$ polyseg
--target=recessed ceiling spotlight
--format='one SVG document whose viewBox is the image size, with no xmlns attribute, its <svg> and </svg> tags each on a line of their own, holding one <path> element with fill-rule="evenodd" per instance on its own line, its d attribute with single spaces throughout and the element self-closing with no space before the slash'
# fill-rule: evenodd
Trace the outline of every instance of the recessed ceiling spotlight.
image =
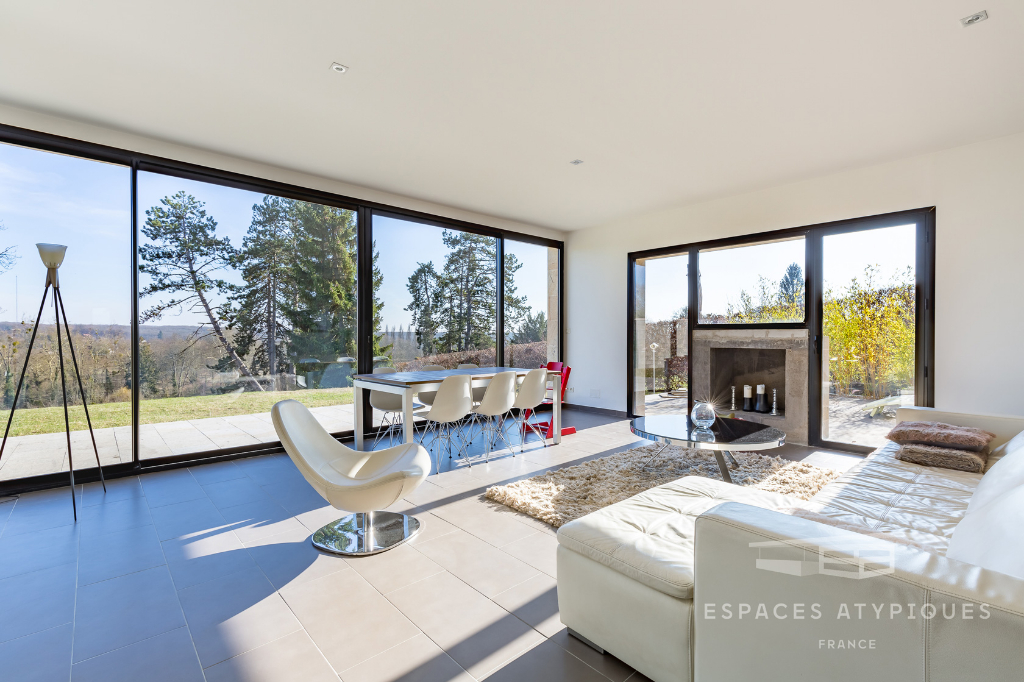
<svg viewBox="0 0 1024 682">
<path fill-rule="evenodd" d="M 577 165 L 577 166 L 583 163 L 583 160 L 579 159 L 575 159 L 569 162 L 573 165 Z"/>
<path fill-rule="evenodd" d="M 963 18 L 960 21 L 963 27 L 968 27 L 985 20 L 989 18 L 987 11 L 984 10 Z"/>
<path fill-rule="evenodd" d="M 334 71 L 340 73 L 344 73 L 348 71 L 348 67 L 339 63 L 336 62 L 332 63 L 330 68 Z"/>
</svg>

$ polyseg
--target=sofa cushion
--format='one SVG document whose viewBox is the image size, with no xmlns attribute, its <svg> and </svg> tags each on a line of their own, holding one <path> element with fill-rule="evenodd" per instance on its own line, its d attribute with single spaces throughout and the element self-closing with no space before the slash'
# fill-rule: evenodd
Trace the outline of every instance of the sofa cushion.
<svg viewBox="0 0 1024 682">
<path fill-rule="evenodd" d="M 899 447 L 893 442 L 869 455 L 866 459 L 823 488 L 811 501 L 800 506 L 845 523 L 864 528 L 874 533 L 898 536 L 908 544 L 917 545 L 944 556 L 954 530 L 966 513 L 971 498 L 982 479 L 982 474 L 927 467 L 898 460 L 895 455 Z"/>
<path fill-rule="evenodd" d="M 693 599 L 693 545 L 696 517 L 723 502 L 734 501 L 777 511 L 793 506 L 801 501 L 778 494 L 729 484 L 707 478 L 690 476 L 648 490 L 563 525 L 557 535 L 560 544 L 654 589 L 674 597 Z"/>
<path fill-rule="evenodd" d="M 957 527 L 950 542 L 946 557 L 1003 573 L 1024 580 L 1024 530 L 1020 521 L 1024 513 L 1024 487 L 1019 486 L 976 510 L 970 512 Z"/>
<path fill-rule="evenodd" d="M 1006 444 L 998 462 L 987 471 L 978 486 L 969 504 L 968 512 L 972 513 L 1002 496 L 1010 490 L 1024 485 L 1024 434 L 1020 434 Z"/>
</svg>

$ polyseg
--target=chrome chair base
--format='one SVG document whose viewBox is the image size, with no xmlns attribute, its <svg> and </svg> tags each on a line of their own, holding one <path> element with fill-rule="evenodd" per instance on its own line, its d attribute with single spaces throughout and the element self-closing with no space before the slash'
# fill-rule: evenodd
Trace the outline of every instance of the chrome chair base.
<svg viewBox="0 0 1024 682">
<path fill-rule="evenodd" d="M 332 553 L 349 556 L 359 556 L 376 554 L 398 546 L 416 535 L 420 529 L 420 522 L 415 517 L 387 511 L 374 511 L 372 512 L 350 514 L 326 525 L 316 531 L 312 537 L 312 544 L 319 549 Z"/>
</svg>

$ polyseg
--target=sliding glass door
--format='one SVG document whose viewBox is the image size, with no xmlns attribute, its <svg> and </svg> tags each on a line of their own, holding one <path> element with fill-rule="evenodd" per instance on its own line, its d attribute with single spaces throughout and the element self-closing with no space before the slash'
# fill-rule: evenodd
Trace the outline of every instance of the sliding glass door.
<svg viewBox="0 0 1024 682">
<path fill-rule="evenodd" d="M 917 306 L 917 278 L 918 224 L 909 224 L 851 231 L 822 236 L 821 245 L 822 303 L 821 312 L 821 440 L 875 448 L 885 443 L 885 436 L 895 423 L 896 409 L 902 405 L 914 405 L 916 401 Z"/>
<path fill-rule="evenodd" d="M 632 264 L 632 276 L 634 284 L 631 325 L 632 355 L 631 388 L 632 412 L 638 416 L 657 414 L 687 413 L 688 409 L 689 389 L 689 303 L 689 254 L 684 252 L 638 259 Z"/>
</svg>

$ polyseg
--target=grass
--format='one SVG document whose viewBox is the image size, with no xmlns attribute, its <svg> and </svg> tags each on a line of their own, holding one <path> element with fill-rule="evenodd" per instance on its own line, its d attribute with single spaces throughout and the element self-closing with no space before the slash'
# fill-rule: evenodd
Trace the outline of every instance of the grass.
<svg viewBox="0 0 1024 682">
<path fill-rule="evenodd" d="M 140 408 L 140 424 L 149 424 L 228 416 L 267 413 L 276 402 L 287 399 L 294 399 L 309 407 L 333 406 L 353 403 L 353 393 L 351 388 L 290 391 L 247 392 L 236 394 L 154 399 L 143 399 Z M 65 427 L 63 406 L 40 408 L 20 408 L 15 413 L 10 435 L 15 436 L 63 432 Z M 94 429 L 131 425 L 131 405 L 127 402 L 89 404 L 89 413 Z M 88 429 L 83 408 L 79 405 L 68 408 L 71 430 Z M 0 411 L 5 423 L 9 415 L 8 411 Z"/>
</svg>

